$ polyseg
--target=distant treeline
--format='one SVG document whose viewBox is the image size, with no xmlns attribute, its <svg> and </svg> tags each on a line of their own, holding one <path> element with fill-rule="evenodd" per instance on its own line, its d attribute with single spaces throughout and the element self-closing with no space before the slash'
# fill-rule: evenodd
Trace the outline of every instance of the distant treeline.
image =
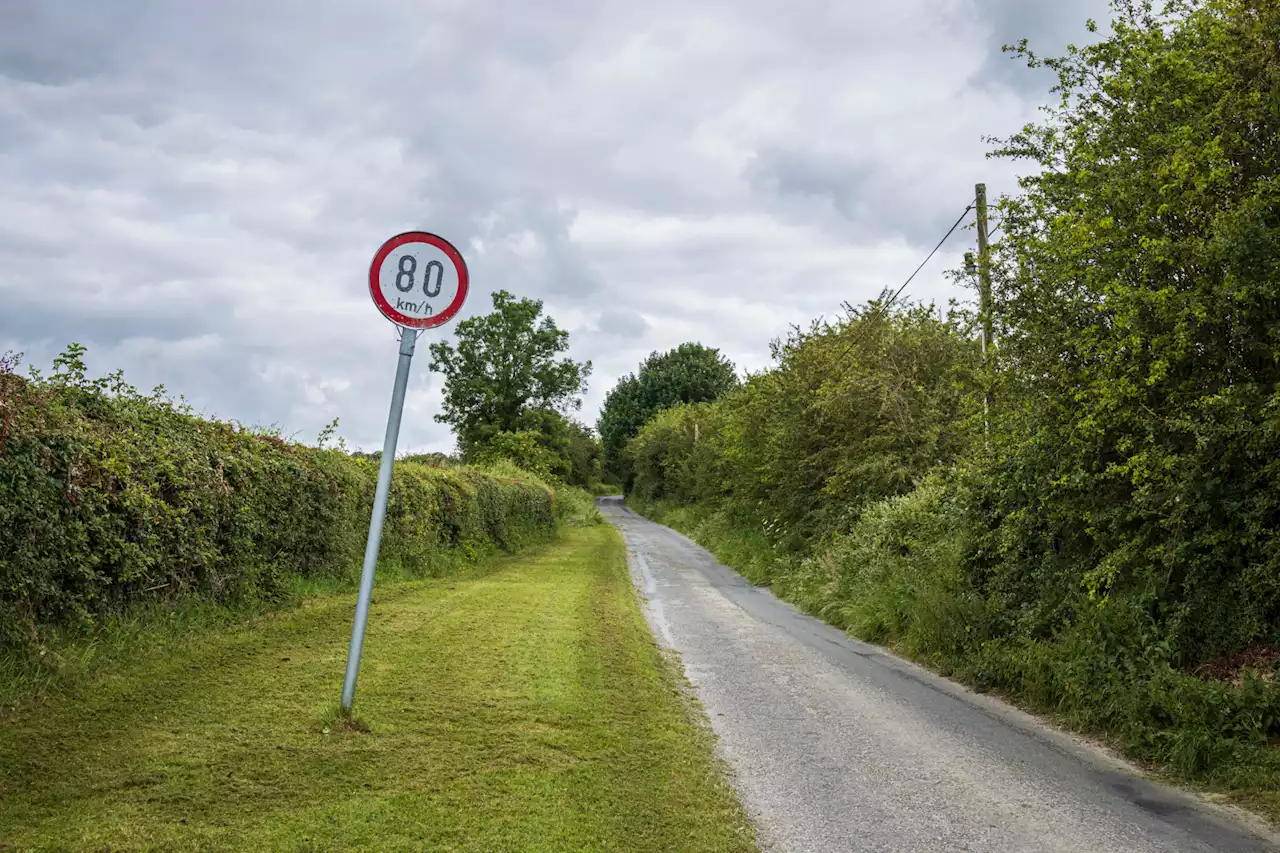
<svg viewBox="0 0 1280 853">
<path fill-rule="evenodd" d="M 1057 71 L 1062 97 L 1043 122 L 997 144 L 996 155 L 1030 159 L 1039 169 L 999 206 L 1000 233 L 993 252 L 996 346 L 984 361 L 972 313 L 872 302 L 842 322 L 815 325 L 774 344 L 776 366 L 713 400 L 664 409 L 638 432 L 622 455 L 636 504 L 692 532 L 756 581 L 862 637 L 887 642 L 983 688 L 1000 690 L 1122 740 L 1135 754 L 1228 785 L 1275 789 L 1280 763 L 1271 741 L 1280 731 L 1280 403 L 1280 8 L 1237 0 L 1174 3 L 1165 15 L 1142 3 L 1121 3 L 1112 36 L 1057 60 L 1026 59 Z"/>
</svg>

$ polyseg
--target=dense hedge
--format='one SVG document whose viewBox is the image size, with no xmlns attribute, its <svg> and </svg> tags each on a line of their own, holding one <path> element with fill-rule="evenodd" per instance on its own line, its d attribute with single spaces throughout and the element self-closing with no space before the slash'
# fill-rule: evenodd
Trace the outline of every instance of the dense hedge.
<svg viewBox="0 0 1280 853">
<path fill-rule="evenodd" d="M 86 380 L 79 346 L 59 357 L 52 377 L 27 379 L 14 374 L 11 362 L 0 365 L 0 646 L 32 643 L 49 626 L 83 623 L 133 602 L 199 595 L 218 600 L 277 596 L 289 576 L 338 576 L 358 573 L 371 509 L 377 463 L 333 449 L 316 449 L 227 423 L 199 418 L 161 395 L 141 396 L 120 379 Z M 442 548 L 459 548 L 472 555 L 493 545 L 507 550 L 555 531 L 556 503 L 548 487 L 533 479 L 409 463 L 396 465 L 380 557 L 430 572 Z"/>
<path fill-rule="evenodd" d="M 867 310 L 843 323 L 794 334 L 775 348 L 776 366 L 713 404 L 672 409 L 649 422 L 627 448 L 636 472 L 633 500 L 667 502 L 656 510 L 682 524 L 777 591 L 862 636 L 891 643 L 983 687 L 999 689 L 1121 738 L 1140 756 L 1247 787 L 1280 784 L 1280 684 L 1280 114 L 1279 9 L 1237 0 L 1174 1 L 1162 15 L 1145 2 L 1121 3 L 1109 38 L 1045 63 L 1058 72 L 1062 99 L 1045 121 L 1000 144 L 999 154 L 1032 159 L 1040 168 L 1001 204 L 1002 232 L 994 254 L 997 346 L 985 367 L 963 316 L 940 319 L 921 309 Z"/>
<path fill-rule="evenodd" d="M 627 454 L 634 472 L 633 491 L 643 497 L 668 497 L 687 501 L 728 494 L 739 509 L 773 528 L 808 539 L 845 523 L 866 502 L 906 491 L 931 467 L 958 459 L 969 446 L 976 403 L 972 393 L 979 356 L 964 314 L 940 315 L 923 305 L 885 313 L 874 303 L 845 323 L 798 330 L 775 345 L 776 369 L 753 377 L 713 403 L 679 406 L 661 411 L 629 446 Z"/>
</svg>

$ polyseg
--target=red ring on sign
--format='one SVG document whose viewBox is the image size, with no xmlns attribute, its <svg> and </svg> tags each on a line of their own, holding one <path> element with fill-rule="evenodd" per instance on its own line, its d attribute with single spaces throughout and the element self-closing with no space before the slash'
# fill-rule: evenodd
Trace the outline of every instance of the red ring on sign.
<svg viewBox="0 0 1280 853">
<path fill-rule="evenodd" d="M 468 292 L 469 275 L 464 259 L 456 248 L 442 237 L 426 232 L 405 232 L 386 241 L 375 254 L 370 269 L 370 290 L 373 301 L 383 315 L 396 324 L 411 328 L 422 329 L 433 328 L 449 321 L 460 311 Z M 381 265 L 393 250 L 408 243 L 426 243 L 440 249 L 454 264 L 458 278 L 458 290 L 452 302 L 441 312 L 425 318 L 410 317 L 394 309 L 382 294 L 379 279 Z"/>
</svg>

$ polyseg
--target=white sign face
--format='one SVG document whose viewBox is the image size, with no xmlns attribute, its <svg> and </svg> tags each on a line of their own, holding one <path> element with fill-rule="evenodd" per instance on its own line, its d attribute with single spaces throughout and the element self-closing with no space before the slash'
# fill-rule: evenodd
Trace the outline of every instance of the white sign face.
<svg viewBox="0 0 1280 853">
<path fill-rule="evenodd" d="M 466 298 L 469 282 L 465 263 L 456 248 L 442 238 L 426 232 L 409 232 L 387 240 L 376 254 L 370 269 L 370 289 L 373 300 L 383 314 L 399 325 L 414 328 L 431 328 L 447 322 L 457 314 Z"/>
</svg>

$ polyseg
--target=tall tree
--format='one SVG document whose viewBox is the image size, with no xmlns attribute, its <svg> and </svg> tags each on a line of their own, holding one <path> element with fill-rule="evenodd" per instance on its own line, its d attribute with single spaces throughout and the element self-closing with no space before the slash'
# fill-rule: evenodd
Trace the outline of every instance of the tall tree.
<svg viewBox="0 0 1280 853">
<path fill-rule="evenodd" d="M 581 408 L 581 399 L 592 364 L 558 356 L 568 349 L 569 332 L 559 329 L 554 320 L 542 314 L 543 304 L 540 300 L 517 298 L 503 289 L 492 294 L 493 312 L 463 321 L 456 328 L 457 347 L 446 341 L 432 344 L 430 369 L 442 371 L 445 377 L 444 411 L 435 420 L 452 425 L 464 456 L 468 456 L 497 433 L 519 431 L 530 412 L 537 410 L 560 412 Z"/>
<path fill-rule="evenodd" d="M 716 350 L 690 341 L 664 353 L 653 352 L 641 365 L 638 374 L 624 376 L 606 397 L 598 423 L 608 474 L 625 484 L 629 482 L 629 474 L 622 453 L 624 445 L 657 412 L 677 404 L 711 401 L 738 384 L 734 366 Z"/>
</svg>

